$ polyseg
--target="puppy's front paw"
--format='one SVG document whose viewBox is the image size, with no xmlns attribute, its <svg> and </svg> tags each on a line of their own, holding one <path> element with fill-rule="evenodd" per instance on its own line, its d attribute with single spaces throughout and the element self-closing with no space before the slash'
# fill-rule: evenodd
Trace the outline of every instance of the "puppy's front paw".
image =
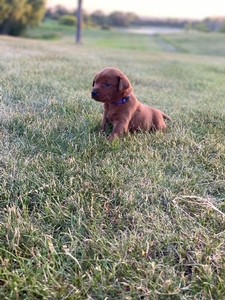
<svg viewBox="0 0 225 300">
<path fill-rule="evenodd" d="M 118 139 L 119 137 L 120 136 L 114 133 L 111 133 L 108 137 L 107 139 L 110 141 L 113 141 L 114 139 Z"/>
<path fill-rule="evenodd" d="M 114 138 L 114 136 L 110 134 L 107 138 L 109 140 L 107 141 L 112 141 Z"/>
</svg>

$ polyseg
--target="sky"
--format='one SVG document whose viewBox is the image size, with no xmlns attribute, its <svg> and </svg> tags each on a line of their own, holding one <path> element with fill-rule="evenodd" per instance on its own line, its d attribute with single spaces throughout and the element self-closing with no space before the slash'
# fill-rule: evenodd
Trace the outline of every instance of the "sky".
<svg viewBox="0 0 225 300">
<path fill-rule="evenodd" d="M 83 0 L 83 9 L 90 13 L 96 10 L 101 10 L 107 14 L 114 11 L 135 12 L 139 16 L 154 17 L 179 18 L 202 19 L 206 17 L 217 16 L 225 16 L 225 0 Z M 68 8 L 69 9 L 76 9 L 78 0 L 47 0 L 47 7 L 55 6 L 59 4 Z"/>
</svg>

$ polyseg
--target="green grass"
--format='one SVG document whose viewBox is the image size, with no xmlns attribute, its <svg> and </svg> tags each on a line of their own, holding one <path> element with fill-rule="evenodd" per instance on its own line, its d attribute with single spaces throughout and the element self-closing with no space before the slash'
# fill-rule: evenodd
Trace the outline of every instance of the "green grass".
<svg viewBox="0 0 225 300">
<path fill-rule="evenodd" d="M 216 33 L 218 34 L 210 33 L 200 33 L 195 32 L 191 33 L 186 32 L 182 34 L 176 34 L 164 36 L 163 39 L 164 41 L 173 46 L 174 46 L 177 51 L 183 53 L 191 53 L 203 55 L 224 56 L 225 56 L 225 37 L 223 33 Z"/>
<path fill-rule="evenodd" d="M 134 50 L 139 50 L 158 51 L 162 48 L 156 43 L 155 43 L 154 39 L 150 39 L 148 35 L 132 34 L 128 34 L 125 32 L 119 31 L 115 29 L 107 30 L 100 30 L 86 29 L 84 32 L 84 41 L 86 45 L 95 46 L 105 48 L 109 48 L 113 49 L 114 48 Z"/>
<path fill-rule="evenodd" d="M 29 38 L 37 39 L 52 40 L 56 40 L 61 39 L 64 35 L 70 36 L 75 34 L 75 28 L 72 26 L 67 26 L 59 24 L 59 21 L 49 19 L 45 19 L 39 26 L 32 28 L 29 27 L 23 34 L 24 37 Z"/>
<path fill-rule="evenodd" d="M 190 40 L 190 53 L 165 53 L 154 37 L 127 35 L 124 40 L 124 33 L 104 32 L 89 30 L 84 32 L 83 46 L 75 46 L 72 35 L 57 41 L 41 41 L 19 38 L 1 37 L 0 50 L 0 69 L 1 73 L 0 90 L 0 137 L 0 198 L 0 299 L 225 299 L 225 294 L 225 145 L 224 141 L 225 123 L 224 95 L 225 91 L 225 59 L 224 55 L 196 55 L 200 45 L 194 39 Z M 90 90 L 94 75 L 105 66 L 113 66 L 121 69 L 130 78 L 139 99 L 143 102 L 163 110 L 173 118 L 165 133 L 126 134 L 119 140 L 109 143 L 105 136 L 99 136 L 102 106 L 90 99 Z M 208 42 L 217 40 L 215 46 L 223 43 L 219 35 L 208 34 Z M 170 36 L 171 43 L 175 44 L 178 37 Z M 159 36 L 164 40 L 168 41 L 168 36 Z"/>
<path fill-rule="evenodd" d="M 83 39 L 86 45 L 92 47 L 94 46 L 106 48 L 116 48 L 125 49 L 142 50 L 146 50 L 157 51 L 161 49 L 161 46 L 155 43 L 154 39 L 149 39 L 149 35 L 132 34 L 128 34 L 125 32 L 121 32 L 116 29 L 106 30 L 87 28 L 83 30 Z M 67 37 L 71 40 L 71 36 L 74 36 L 74 41 L 75 39 L 76 29 L 71 26 L 59 25 L 57 21 L 47 20 L 38 27 L 32 28 L 28 28 L 24 34 L 24 37 L 36 39 L 51 40 L 55 40 Z"/>
</svg>

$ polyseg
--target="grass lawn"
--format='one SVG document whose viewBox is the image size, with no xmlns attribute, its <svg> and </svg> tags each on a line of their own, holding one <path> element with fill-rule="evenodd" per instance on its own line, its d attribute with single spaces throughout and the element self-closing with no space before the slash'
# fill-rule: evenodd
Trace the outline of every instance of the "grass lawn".
<svg viewBox="0 0 225 300">
<path fill-rule="evenodd" d="M 225 299 L 225 100 L 225 67 L 224 36 L 217 34 L 184 33 L 180 35 L 152 36 L 93 30 L 84 30 L 83 45 L 75 46 L 72 32 L 58 41 L 48 41 L 1 36 L 0 43 L 0 212 L 0 299 L 218 299 Z M 143 102 L 160 109 L 172 117 L 165 133 L 126 134 L 120 139 L 109 143 L 105 136 L 99 136 L 102 106 L 89 98 L 93 78 L 97 72 L 107 66 L 113 66 L 122 70 L 129 78 L 134 87 L 137 97 Z M 173 46 L 174 52 L 166 52 L 166 44 Z"/>
</svg>

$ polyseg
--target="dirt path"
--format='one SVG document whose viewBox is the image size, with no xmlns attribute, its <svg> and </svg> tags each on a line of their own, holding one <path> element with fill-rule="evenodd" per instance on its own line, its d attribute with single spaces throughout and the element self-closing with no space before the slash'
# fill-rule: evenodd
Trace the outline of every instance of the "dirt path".
<svg viewBox="0 0 225 300">
<path fill-rule="evenodd" d="M 155 42 L 162 47 L 162 49 L 166 52 L 176 52 L 176 48 L 172 45 L 168 43 L 167 43 L 159 37 L 157 35 L 155 38 Z"/>
</svg>

